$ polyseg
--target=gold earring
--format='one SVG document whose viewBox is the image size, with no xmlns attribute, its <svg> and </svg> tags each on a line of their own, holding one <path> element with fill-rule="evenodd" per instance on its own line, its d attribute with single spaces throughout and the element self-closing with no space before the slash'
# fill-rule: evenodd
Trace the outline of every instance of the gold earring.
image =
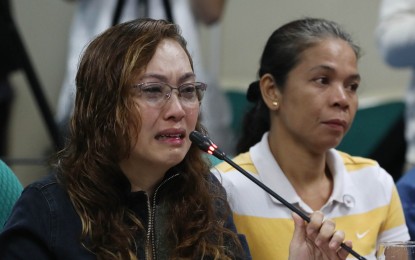
<svg viewBox="0 0 415 260">
<path fill-rule="evenodd" d="M 274 101 L 272 102 L 273 106 L 278 107 L 279 104 L 278 101 Z"/>
</svg>

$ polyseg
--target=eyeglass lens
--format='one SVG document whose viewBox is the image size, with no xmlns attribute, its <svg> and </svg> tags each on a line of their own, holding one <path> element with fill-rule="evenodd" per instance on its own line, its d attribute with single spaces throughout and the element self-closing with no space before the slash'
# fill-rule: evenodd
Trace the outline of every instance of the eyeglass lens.
<svg viewBox="0 0 415 260">
<path fill-rule="evenodd" d="M 171 97 L 173 90 L 177 90 L 179 99 L 183 105 L 191 106 L 199 103 L 207 86 L 203 83 L 196 82 L 194 83 L 189 83 L 183 84 L 176 88 L 171 86 L 166 83 L 143 83 L 138 85 L 137 87 L 140 91 L 143 98 L 149 103 L 153 105 L 161 105 L 167 100 Z"/>
</svg>

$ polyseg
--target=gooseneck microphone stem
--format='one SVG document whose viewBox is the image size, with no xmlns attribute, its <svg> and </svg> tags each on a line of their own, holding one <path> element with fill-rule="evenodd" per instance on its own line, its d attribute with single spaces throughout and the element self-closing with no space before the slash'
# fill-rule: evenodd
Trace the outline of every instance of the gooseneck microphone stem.
<svg viewBox="0 0 415 260">
<path fill-rule="evenodd" d="M 310 221 L 310 217 L 293 205 L 280 196 L 267 186 L 234 162 L 223 152 L 206 136 L 196 131 L 192 131 L 189 136 L 190 140 L 200 148 L 203 151 L 214 156 L 219 159 L 225 161 L 265 191 L 284 205 L 297 214 L 304 220 L 309 223 Z M 341 247 L 358 259 L 361 260 L 367 260 L 365 258 L 343 243 L 341 243 Z"/>
<path fill-rule="evenodd" d="M 310 222 L 310 218 L 303 212 L 301 210 L 294 206 L 276 193 L 267 186 L 246 171 L 230 159 L 225 155 L 223 158 L 223 160 L 230 164 L 233 167 L 252 181 L 259 186 L 269 194 L 279 201 L 287 207 L 292 211 L 299 215 L 302 219 L 309 223 Z M 358 259 L 363 260 L 367 259 L 361 256 L 345 244 L 343 243 L 342 242 L 341 247 Z"/>
<path fill-rule="evenodd" d="M 310 222 L 310 218 L 303 212 L 299 209 L 284 199 L 267 186 L 252 175 L 250 174 L 226 156 L 224 156 L 223 160 L 230 164 L 232 166 L 252 181 L 259 186 L 269 194 L 279 201 L 287 207 L 292 211 L 299 215 L 301 218 L 308 222 Z"/>
</svg>

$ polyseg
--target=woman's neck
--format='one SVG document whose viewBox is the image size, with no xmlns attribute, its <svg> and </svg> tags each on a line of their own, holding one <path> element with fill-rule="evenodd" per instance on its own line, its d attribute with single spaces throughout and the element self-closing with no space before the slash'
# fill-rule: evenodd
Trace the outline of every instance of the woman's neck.
<svg viewBox="0 0 415 260">
<path fill-rule="evenodd" d="M 326 161 L 326 153 L 317 154 L 306 150 L 301 146 L 297 146 L 290 144 L 282 144 L 280 141 L 278 146 L 274 140 L 273 142 L 272 137 L 269 140 L 271 152 L 284 174 L 290 182 L 299 196 L 308 206 L 314 210 L 319 210 L 328 200 L 332 192 L 333 186 L 333 179 Z"/>
</svg>

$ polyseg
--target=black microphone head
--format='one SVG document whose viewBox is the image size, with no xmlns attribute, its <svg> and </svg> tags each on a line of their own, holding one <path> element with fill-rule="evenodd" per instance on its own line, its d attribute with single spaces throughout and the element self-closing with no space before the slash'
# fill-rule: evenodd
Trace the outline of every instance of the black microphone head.
<svg viewBox="0 0 415 260">
<path fill-rule="evenodd" d="M 223 160 L 226 155 L 221 151 L 218 148 L 208 137 L 197 131 L 192 131 L 189 136 L 189 139 L 195 144 L 203 151 L 215 156 L 219 159 Z"/>
<path fill-rule="evenodd" d="M 192 131 L 189 136 L 189 139 L 195 144 L 202 150 L 205 152 L 207 152 L 209 148 L 210 144 L 208 140 L 209 140 L 208 138 L 201 133 L 197 131 Z"/>
</svg>

